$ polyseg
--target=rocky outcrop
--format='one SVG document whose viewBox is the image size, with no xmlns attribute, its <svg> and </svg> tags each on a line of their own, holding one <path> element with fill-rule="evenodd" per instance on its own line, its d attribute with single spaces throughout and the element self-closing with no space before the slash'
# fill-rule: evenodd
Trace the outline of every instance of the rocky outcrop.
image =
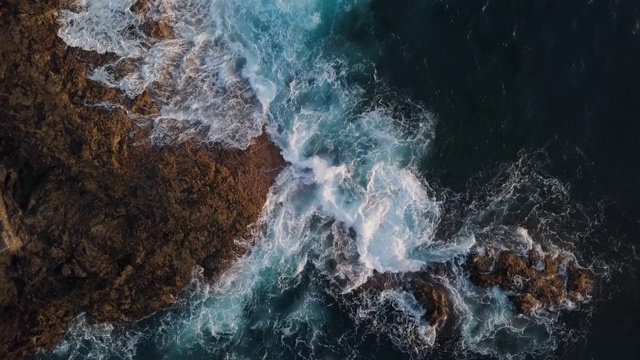
<svg viewBox="0 0 640 360">
<path fill-rule="evenodd" d="M 200 145 L 195 139 L 173 146 L 157 147 L 150 143 L 145 129 L 135 125 L 122 109 L 144 115 L 158 111 L 148 93 L 129 100 L 116 90 L 104 88 L 87 80 L 87 62 L 99 61 L 99 56 L 66 47 L 56 34 L 55 12 L 58 1 L 8 1 L 0 2 L 0 224 L 4 246 L 0 257 L 0 359 L 20 358 L 42 347 L 50 348 L 56 344 L 76 316 L 84 311 L 95 322 L 138 319 L 170 305 L 188 283 L 195 268 L 202 267 L 206 278 L 213 279 L 244 251 L 233 241 L 249 235 L 248 227 L 259 215 L 268 191 L 284 162 L 278 151 L 263 134 L 245 152 Z M 87 106 L 106 101 L 120 103 L 122 108 L 105 108 Z M 149 31 L 172 34 L 161 25 L 152 25 Z"/>
<path fill-rule="evenodd" d="M 424 311 L 423 319 L 436 328 L 443 330 L 441 334 L 446 336 L 451 335 L 456 324 L 453 318 L 454 312 L 449 292 L 446 287 L 441 283 L 441 279 L 446 271 L 444 264 L 432 264 L 432 266 L 418 272 L 396 273 L 381 273 L 374 270 L 364 283 L 359 285 L 352 291 L 346 292 L 345 298 L 358 302 L 362 297 L 377 296 L 385 290 L 399 290 L 411 294 Z M 337 267 L 349 268 L 353 264 L 359 262 L 355 243 L 357 235 L 353 228 L 348 228 L 341 223 L 335 223 L 331 237 L 333 249 L 335 256 L 331 265 Z M 338 271 L 333 279 L 338 287 L 336 291 L 343 292 L 345 288 L 350 288 L 349 272 L 344 273 Z"/>
<path fill-rule="evenodd" d="M 486 288 L 498 286 L 508 293 L 517 311 L 523 314 L 529 314 L 539 309 L 561 306 L 568 300 L 578 302 L 587 299 L 593 290 L 594 284 L 593 274 L 587 269 L 581 268 L 572 260 L 560 255 L 543 254 L 534 249 L 530 250 L 526 257 L 509 250 L 497 252 L 490 249 L 483 253 L 478 252 L 471 256 L 468 263 L 471 274 L 471 279 L 476 285 Z"/>
<path fill-rule="evenodd" d="M 422 272 L 416 273 L 397 274 L 393 273 L 380 273 L 376 272 L 357 290 L 366 292 L 373 291 L 378 292 L 393 289 L 401 289 L 413 295 L 417 302 L 424 310 L 424 319 L 434 326 L 440 329 L 444 329 L 449 333 L 454 323 L 450 318 L 453 314 L 452 305 L 449 300 L 449 295 L 445 286 L 439 283 L 436 279 L 432 277 L 433 270 L 427 270 Z"/>
<path fill-rule="evenodd" d="M 453 312 L 452 305 L 449 300 L 449 295 L 446 288 L 435 281 L 415 276 L 409 282 L 409 289 L 415 297 L 417 302 L 425 309 L 425 316 L 429 323 L 438 327 L 444 328 Z"/>
<path fill-rule="evenodd" d="M 147 21 L 142 25 L 142 30 L 147 37 L 158 39 L 174 39 L 175 35 L 172 26 L 167 19 L 160 19 L 153 21 Z M 132 5 L 131 11 L 138 14 L 146 14 L 152 9 L 152 0 L 139 0 Z"/>
</svg>

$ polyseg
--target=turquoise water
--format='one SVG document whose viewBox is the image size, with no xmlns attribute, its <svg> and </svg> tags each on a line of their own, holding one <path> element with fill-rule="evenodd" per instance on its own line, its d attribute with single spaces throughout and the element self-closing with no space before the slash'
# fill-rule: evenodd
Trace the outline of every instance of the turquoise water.
<svg viewBox="0 0 640 360">
<path fill-rule="evenodd" d="M 484 183 L 482 196 L 460 194 L 439 185 L 426 167 L 436 141 L 439 116 L 429 103 L 407 95 L 378 73 L 377 64 L 384 60 L 386 42 L 372 35 L 371 3 L 367 0 L 156 0 L 148 18 L 170 22 L 176 32 L 176 40 L 149 39 L 137 28 L 146 19 L 129 11 L 133 0 L 79 1 L 74 8 L 60 14 L 60 35 L 67 44 L 92 51 L 115 53 L 122 59 L 94 71 L 91 79 L 134 96 L 150 88 L 162 110 L 160 115 L 135 120 L 155 125 L 152 140 L 161 144 L 179 141 L 197 132 L 207 134 L 208 141 L 245 149 L 264 127 L 289 164 L 272 188 L 251 242 L 257 244 L 214 284 L 203 284 L 197 271 L 185 297 L 174 307 L 136 323 L 92 324 L 81 316 L 50 358 L 79 359 L 255 359 L 313 358 L 320 359 L 415 357 L 506 357 L 548 353 L 575 335 L 559 319 L 561 313 L 581 310 L 572 303 L 528 317 L 516 316 L 506 294 L 498 289 L 482 290 L 472 285 L 462 265 L 473 246 L 491 246 L 525 252 L 533 247 L 571 257 L 594 221 L 573 220 L 578 210 L 565 183 L 541 171 L 540 152 L 521 152 L 517 160 L 503 165 Z M 411 294 L 403 290 L 361 291 L 362 284 L 376 272 L 399 274 L 424 270 L 438 263 L 447 270 L 433 277 L 448 290 L 455 314 L 455 334 L 445 334 L 423 318 L 424 311 Z M 575 224 L 558 236 L 558 222 Z"/>
</svg>

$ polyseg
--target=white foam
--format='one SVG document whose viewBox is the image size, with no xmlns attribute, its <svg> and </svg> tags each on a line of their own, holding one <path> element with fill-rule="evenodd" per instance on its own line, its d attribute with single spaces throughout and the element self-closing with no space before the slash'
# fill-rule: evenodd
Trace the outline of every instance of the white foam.
<svg viewBox="0 0 640 360">
<path fill-rule="evenodd" d="M 358 235 L 358 247 L 361 259 L 367 266 L 380 272 L 396 272 L 417 271 L 426 263 L 410 257 L 410 251 L 430 241 L 438 217 L 439 209 L 427 195 L 423 186 L 411 171 L 404 169 L 398 169 L 383 163 L 378 163 L 371 169 L 363 203 L 359 206 L 357 219 L 353 225 Z"/>
<path fill-rule="evenodd" d="M 80 11 L 61 10 L 60 15 L 61 27 L 58 34 L 68 45 L 97 52 L 101 54 L 111 52 L 123 57 L 142 57 L 145 51 L 143 41 L 143 37 L 138 28 L 143 21 L 142 17 L 130 11 L 129 8 L 134 4 L 134 0 L 77 0 L 75 6 Z"/>
<path fill-rule="evenodd" d="M 180 134 L 172 134 L 169 129 L 171 123 L 177 123 L 184 132 L 186 127 L 205 133 L 207 142 L 220 142 L 230 147 L 245 148 L 262 132 L 270 102 L 275 96 L 275 87 L 267 80 L 258 75 L 259 67 L 249 60 L 243 68 L 236 67 L 244 54 L 234 51 L 232 40 L 226 37 L 222 24 L 220 4 L 216 1 L 181 1 L 157 0 L 153 2 L 153 11 L 147 14 L 135 14 L 130 10 L 133 0 L 99 1 L 77 1 L 75 11 L 64 10 L 60 13 L 59 20 L 61 27 L 58 34 L 68 45 L 101 53 L 112 52 L 120 57 L 116 62 L 98 68 L 90 75 L 90 79 L 121 90 L 130 97 L 134 97 L 149 89 L 162 111 L 156 117 L 153 138 L 160 141 L 167 138 L 180 139 Z M 175 34 L 175 39 L 160 39 L 150 38 L 141 30 L 144 22 L 163 20 L 171 25 Z"/>
<path fill-rule="evenodd" d="M 134 359 L 137 354 L 137 348 L 141 339 L 141 333 L 133 331 L 127 331 L 121 327 L 117 327 L 112 324 L 108 323 L 93 325 L 89 323 L 82 313 L 76 320 L 65 336 L 65 340 L 57 346 L 56 352 L 65 354 L 66 358 L 73 360 L 79 359 L 98 360 L 113 358 Z M 92 348 L 87 348 L 87 344 L 91 344 Z"/>
<path fill-rule="evenodd" d="M 503 331 L 523 341 L 517 348 L 529 351 L 548 335 L 518 338 L 531 323 L 515 315 L 505 293 L 493 288 L 489 293 L 472 285 L 460 264 L 475 243 L 513 247 L 523 252 L 536 246 L 536 235 L 553 233 L 511 224 L 514 203 L 534 204 L 545 202 L 548 195 L 566 203 L 566 190 L 560 182 L 513 168 L 505 183 L 494 186 L 487 202 L 474 203 L 458 234 L 451 239 L 434 239 L 442 214 L 441 204 L 418 174 L 414 163 L 424 157 L 433 138 L 434 118 L 423 108 L 386 91 L 383 83 L 378 82 L 379 91 L 373 98 L 349 78 L 369 65 L 355 47 L 341 53 L 326 50 L 326 40 L 332 36 L 332 19 L 359 6 L 367 7 L 367 1 L 280 0 L 276 1 L 205 0 L 157 1 L 148 16 L 130 13 L 131 1 L 79 1 L 75 12 L 62 12 L 60 36 L 70 45 L 93 51 L 117 53 L 121 60 L 95 70 L 91 78 L 135 96 L 150 88 L 162 111 L 153 120 L 160 140 L 176 122 L 187 137 L 195 130 L 206 131 L 209 140 L 240 148 L 247 147 L 265 124 L 273 140 L 280 146 L 290 166 L 281 173 L 272 188 L 250 244 L 257 244 L 212 286 L 194 280 L 193 291 L 182 312 L 161 315 L 162 326 L 153 334 L 158 343 L 189 349 L 195 342 L 213 354 L 242 359 L 246 337 L 265 328 L 275 331 L 283 343 L 310 328 L 302 346 L 313 349 L 322 340 L 325 315 L 321 296 L 328 293 L 338 299 L 362 285 L 375 271 L 393 273 L 416 271 L 431 262 L 448 262 L 456 274 L 449 281 L 442 279 L 461 321 L 463 347 L 481 353 L 514 355 L 513 349 L 500 349 L 495 335 Z M 408 292 L 390 288 L 364 299 L 349 313 L 401 347 L 414 346 L 420 351 L 433 345 L 437 330 L 423 319 L 424 311 Z M 277 314 L 268 302 L 302 283 L 310 271 L 315 277 L 286 314 Z M 162 40 L 148 38 L 139 28 L 147 20 L 164 19 L 174 27 L 176 39 Z M 381 315 L 389 306 L 401 315 L 392 322 Z M 544 317 L 533 319 L 532 324 L 544 327 L 552 321 Z M 335 288 L 319 288 L 326 278 Z M 411 111 L 395 112 L 396 105 Z"/>
<path fill-rule="evenodd" d="M 428 323 L 424 318 L 425 310 L 420 306 L 412 295 L 402 290 L 384 290 L 377 294 L 371 294 L 368 299 L 362 299 L 359 305 L 357 315 L 361 320 L 370 324 L 372 319 L 374 325 L 379 324 L 380 328 L 376 330 L 386 334 L 395 345 L 401 348 L 417 353 L 432 347 L 435 342 L 437 334 L 437 330 L 435 326 Z M 390 323 L 382 318 L 387 306 L 391 306 L 398 314 L 396 321 Z"/>
</svg>

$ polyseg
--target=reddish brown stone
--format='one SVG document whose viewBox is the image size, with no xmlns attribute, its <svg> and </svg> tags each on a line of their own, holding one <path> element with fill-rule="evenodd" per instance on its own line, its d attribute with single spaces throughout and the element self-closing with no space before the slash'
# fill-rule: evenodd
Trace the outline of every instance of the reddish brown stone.
<svg viewBox="0 0 640 360">
<path fill-rule="evenodd" d="M 568 294 L 569 298 L 573 301 L 578 301 L 582 299 L 585 295 L 593 291 L 594 285 L 594 281 L 593 274 L 589 270 L 577 267 L 576 265 L 572 263 L 569 266 L 567 270 L 568 278 L 567 283 Z"/>
<path fill-rule="evenodd" d="M 425 317 L 431 324 L 439 327 L 443 327 L 447 321 L 450 314 L 450 305 L 447 291 L 445 287 L 435 282 L 422 279 L 416 277 L 410 280 L 411 286 L 411 291 L 418 302 L 426 311 Z"/>
<path fill-rule="evenodd" d="M 0 253 L 0 359 L 17 359 L 34 352 L 40 347 L 49 348 L 55 345 L 77 315 L 83 311 L 95 322 L 138 319 L 170 305 L 189 282 L 196 266 L 203 267 L 206 278 L 213 279 L 245 250 L 234 244 L 235 239 L 249 235 L 247 227 L 258 218 L 269 189 L 284 163 L 278 149 L 263 135 L 246 151 L 215 149 L 192 140 L 175 146 L 158 147 L 151 144 L 145 129 L 138 128 L 121 109 L 101 110 L 84 103 L 119 102 L 131 111 L 141 114 L 152 114 L 158 110 L 147 92 L 130 101 L 116 90 L 102 87 L 88 80 L 86 61 L 96 64 L 113 55 L 100 56 L 68 48 L 56 35 L 55 11 L 59 2 L 42 0 L 28 1 L 8 0 L 0 4 L 0 191 L 11 230 L 23 244 L 17 249 Z"/>
<path fill-rule="evenodd" d="M 487 255 L 475 254 L 469 258 L 468 265 L 471 275 L 471 279 L 476 285 L 487 288 L 498 285 L 504 290 L 512 294 L 511 299 L 517 311 L 526 314 L 542 308 L 560 305 L 568 299 L 575 301 L 587 299 L 593 288 L 593 274 L 587 270 L 578 267 L 574 264 L 567 266 L 568 260 L 560 256 L 544 255 L 532 249 L 526 256 L 521 256 L 514 252 L 506 250 L 496 255 L 492 251 L 488 251 Z M 543 268 L 539 268 L 540 263 L 544 264 Z M 567 275 L 563 275 L 565 268 Z"/>
</svg>

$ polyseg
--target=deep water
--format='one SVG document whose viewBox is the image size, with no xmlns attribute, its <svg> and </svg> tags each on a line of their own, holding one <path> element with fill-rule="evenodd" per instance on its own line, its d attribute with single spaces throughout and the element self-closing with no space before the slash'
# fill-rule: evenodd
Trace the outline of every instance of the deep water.
<svg viewBox="0 0 640 360">
<path fill-rule="evenodd" d="M 149 87 L 154 93 L 163 113 L 141 120 L 154 125 L 153 141 L 168 143 L 204 131 L 209 141 L 244 149 L 264 126 L 290 165 L 279 178 L 270 195 L 255 234 L 256 246 L 215 284 L 203 284 L 197 275 L 180 305 L 135 323 L 93 325 L 80 317 L 54 353 L 39 358 L 168 359 L 262 359 L 529 358 L 552 357 L 576 359 L 631 358 L 640 352 L 640 300 L 636 278 L 639 274 L 635 252 L 640 216 L 640 153 L 637 149 L 640 138 L 640 4 L 633 1 L 315 0 L 156 0 L 149 17 L 173 23 L 176 40 L 149 39 L 139 30 L 144 18 L 129 11 L 132 0 L 79 1 L 74 8 L 60 14 L 60 36 L 71 46 L 117 54 L 122 60 L 95 70 L 92 79 L 135 96 Z M 526 317 L 517 316 L 504 291 L 474 287 L 462 263 L 476 245 L 525 251 L 532 247 L 571 257 L 593 270 L 599 278 L 597 292 L 587 304 L 567 304 Z M 424 312 L 412 295 L 402 290 L 363 291 L 362 284 L 376 272 L 400 273 L 438 268 L 437 280 L 449 291 L 457 323 L 452 332 L 436 328 L 421 316 Z"/>
<path fill-rule="evenodd" d="M 609 239 L 591 250 L 629 265 L 622 273 L 614 273 L 610 283 L 603 286 L 602 303 L 598 304 L 588 325 L 580 324 L 578 316 L 567 315 L 569 326 L 587 326 L 585 337 L 567 348 L 561 347 L 555 352 L 559 357 L 575 359 L 632 358 L 640 352 L 640 308 L 638 294 L 636 249 L 640 219 L 640 68 L 640 3 L 633 1 L 393 1 L 374 1 L 371 32 L 385 43 L 378 69 L 396 86 L 427 103 L 439 117 L 434 149 L 426 165 L 437 182 L 448 188 L 464 192 L 483 191 L 466 181 L 469 177 L 501 163 L 515 161 L 523 149 L 543 149 L 547 157 L 544 171 L 570 185 L 572 199 L 583 206 L 601 207 L 604 217 L 597 236 Z M 613 251 L 618 240 L 625 250 Z"/>
</svg>

